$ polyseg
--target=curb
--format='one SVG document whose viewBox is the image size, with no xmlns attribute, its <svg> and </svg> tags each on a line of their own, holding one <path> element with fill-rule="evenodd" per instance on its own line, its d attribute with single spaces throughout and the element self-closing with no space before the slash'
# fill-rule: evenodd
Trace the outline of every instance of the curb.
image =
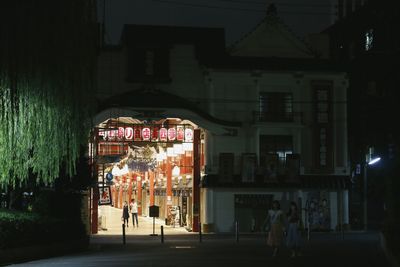
<svg viewBox="0 0 400 267">
<path fill-rule="evenodd" d="M 390 263 L 393 267 L 400 267 L 400 265 L 396 258 L 394 256 L 391 250 L 387 247 L 386 240 L 386 239 L 382 232 L 379 232 L 379 244 L 382 249 L 383 250 L 386 257 Z"/>
</svg>

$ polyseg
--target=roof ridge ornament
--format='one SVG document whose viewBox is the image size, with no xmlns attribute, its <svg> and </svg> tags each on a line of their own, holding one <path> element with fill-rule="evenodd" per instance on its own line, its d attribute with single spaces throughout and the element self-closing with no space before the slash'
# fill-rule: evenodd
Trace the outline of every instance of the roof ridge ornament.
<svg viewBox="0 0 400 267">
<path fill-rule="evenodd" d="M 267 8 L 266 13 L 267 16 L 272 16 L 277 17 L 277 8 L 275 4 L 274 3 L 270 3 Z"/>
</svg>

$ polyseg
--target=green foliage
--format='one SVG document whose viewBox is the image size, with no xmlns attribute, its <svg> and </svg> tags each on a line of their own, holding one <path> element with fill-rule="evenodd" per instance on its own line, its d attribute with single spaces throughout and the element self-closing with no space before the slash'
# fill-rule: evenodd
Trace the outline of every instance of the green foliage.
<svg viewBox="0 0 400 267">
<path fill-rule="evenodd" d="M 61 0 L 57 1 L 41 0 L 36 1 L 16 0 L 3 3 L 0 9 L 0 34 L 2 40 L 0 44 L 0 185 L 18 186 L 24 183 L 32 172 L 37 177 L 36 182 L 52 183 L 64 166 L 70 176 L 74 174 L 76 161 L 79 155 L 79 147 L 87 141 L 93 107 L 90 100 L 94 95 L 96 61 L 97 51 L 96 47 L 97 41 L 95 17 L 95 0 Z"/>
<path fill-rule="evenodd" d="M 41 216 L 35 213 L 10 211 L 0 209 L 0 249 L 7 249 L 15 247 L 32 246 L 39 244 L 47 244 L 53 242 L 82 239 L 86 237 L 84 227 L 82 223 L 76 220 L 69 220 L 51 217 L 47 217 Z"/>
</svg>

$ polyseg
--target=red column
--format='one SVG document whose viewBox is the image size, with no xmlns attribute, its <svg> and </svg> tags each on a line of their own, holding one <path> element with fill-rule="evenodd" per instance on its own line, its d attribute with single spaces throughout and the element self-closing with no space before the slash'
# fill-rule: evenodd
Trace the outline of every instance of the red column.
<svg viewBox="0 0 400 267">
<path fill-rule="evenodd" d="M 143 175 L 142 177 L 141 175 L 141 180 L 137 179 L 137 199 L 138 211 L 138 215 L 142 215 L 142 204 L 141 206 L 142 198 L 142 179 L 144 179 Z"/>
<path fill-rule="evenodd" d="M 130 203 L 132 198 L 132 193 L 133 181 L 133 177 L 132 173 L 129 173 L 128 176 L 129 181 L 128 192 L 128 203 Z"/>
<path fill-rule="evenodd" d="M 115 208 L 119 208 L 119 192 L 117 187 L 115 184 L 114 193 L 115 191 L 114 197 L 115 195 L 114 200 L 114 206 Z M 117 176 L 115 176 L 115 183 L 119 182 L 119 177 Z"/>
<path fill-rule="evenodd" d="M 192 231 L 194 232 L 198 232 L 199 230 L 200 216 L 200 148 L 201 143 L 200 136 L 200 129 L 195 129 L 194 131 L 193 154 L 193 186 L 192 190 L 193 206 L 193 218 L 192 223 L 193 227 Z"/>
<path fill-rule="evenodd" d="M 111 190 L 112 203 L 113 207 L 117 207 L 117 205 L 116 200 L 117 202 L 116 190 L 115 185 L 112 185 Z"/>
<path fill-rule="evenodd" d="M 191 158 L 191 154 L 192 152 L 190 151 L 186 151 L 188 152 L 185 152 L 184 164 L 186 167 L 184 173 L 185 174 L 191 174 L 192 170 L 192 166 L 191 168 L 193 162 L 192 162 Z"/>
<path fill-rule="evenodd" d="M 168 217 L 169 213 L 168 213 L 172 204 L 172 170 L 171 161 L 171 157 L 167 157 L 166 170 L 167 181 L 166 188 L 166 194 L 167 198 L 166 205 L 166 213 L 165 213 Z"/>
<path fill-rule="evenodd" d="M 149 171 L 149 180 L 150 188 L 149 186 L 150 202 L 150 206 L 153 206 L 154 204 L 154 180 L 155 176 L 154 178 L 155 173 L 153 171 Z"/>
<path fill-rule="evenodd" d="M 120 180 L 119 195 L 119 204 L 118 208 L 122 208 L 123 206 L 123 182 L 121 178 Z"/>
<path fill-rule="evenodd" d="M 93 190 L 92 197 L 92 218 L 91 233 L 93 234 L 97 234 L 98 232 L 98 207 L 99 195 L 99 191 L 97 186 L 96 186 L 91 190 Z"/>
</svg>

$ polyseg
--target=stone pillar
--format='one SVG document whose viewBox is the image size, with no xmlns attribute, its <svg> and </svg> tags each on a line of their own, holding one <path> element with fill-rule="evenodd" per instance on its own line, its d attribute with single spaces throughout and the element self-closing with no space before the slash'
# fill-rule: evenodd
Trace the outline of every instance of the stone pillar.
<svg viewBox="0 0 400 267">
<path fill-rule="evenodd" d="M 348 190 L 343 190 L 343 202 L 342 200 L 343 206 L 343 224 L 346 225 L 344 226 L 349 225 L 349 194 Z"/>
<path fill-rule="evenodd" d="M 338 201 L 339 201 L 337 192 L 330 192 L 329 195 L 330 210 L 331 220 L 331 229 L 335 231 L 339 221 L 338 213 L 339 215 L 338 205 Z"/>
<path fill-rule="evenodd" d="M 214 232 L 214 215 L 213 190 L 209 188 L 203 188 L 204 192 L 203 197 L 204 197 L 203 204 L 204 202 L 204 206 L 203 208 L 204 210 L 203 215 L 204 213 L 204 218 L 202 219 L 204 226 L 202 230 L 205 232 Z"/>
</svg>

